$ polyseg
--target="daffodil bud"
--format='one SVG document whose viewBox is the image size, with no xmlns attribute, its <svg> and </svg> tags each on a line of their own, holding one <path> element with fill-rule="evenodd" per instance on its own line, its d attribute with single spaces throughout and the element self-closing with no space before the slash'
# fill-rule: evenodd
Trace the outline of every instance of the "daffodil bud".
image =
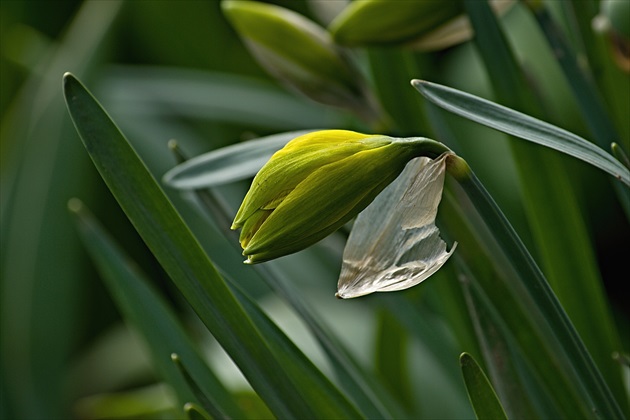
<svg viewBox="0 0 630 420">
<path fill-rule="evenodd" d="M 364 83 L 361 74 L 340 48 L 335 45 L 329 33 L 316 23 L 295 12 L 278 6 L 251 1 L 224 0 L 222 4 L 223 11 L 235 28 L 252 54 L 264 68 L 286 86 L 320 103 L 349 109 L 367 121 L 378 120 L 380 112 L 374 99 Z"/>
<path fill-rule="evenodd" d="M 433 51 L 445 49 L 464 42 L 472 38 L 473 32 L 469 19 L 464 13 L 463 2 L 458 0 L 416 0 L 402 1 L 380 0 L 362 0 L 349 3 L 335 18 L 328 27 L 336 43 L 343 46 L 399 45 L 417 51 Z M 515 1 L 497 0 L 490 0 L 490 5 L 500 16 L 516 3 Z"/>
<path fill-rule="evenodd" d="M 461 1 L 451 0 L 397 1 L 383 0 L 363 0 L 350 3 L 335 19 L 330 25 L 329 29 L 337 43 L 349 46 L 401 43 L 410 43 L 428 34 L 442 25 L 447 23 L 463 12 L 463 5 Z"/>
<path fill-rule="evenodd" d="M 319 241 L 343 225 L 371 203 L 374 198 L 401 173 L 408 161 L 418 156 L 435 157 L 448 150 L 444 145 L 429 139 L 421 138 L 398 139 L 380 135 L 369 135 L 343 130 L 324 130 L 303 135 L 292 140 L 282 149 L 275 153 L 266 165 L 257 174 L 233 222 L 232 229 L 241 228 L 240 240 L 247 263 L 261 262 L 299 251 Z"/>
</svg>

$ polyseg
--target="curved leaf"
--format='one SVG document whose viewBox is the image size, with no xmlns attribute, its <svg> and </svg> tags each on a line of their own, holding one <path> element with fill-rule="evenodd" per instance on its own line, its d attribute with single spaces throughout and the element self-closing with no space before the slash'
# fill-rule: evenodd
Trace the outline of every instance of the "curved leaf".
<svg viewBox="0 0 630 420">
<path fill-rule="evenodd" d="M 514 155 L 519 157 L 515 161 L 523 196 L 523 205 L 542 270 L 611 389 L 620 401 L 624 396 L 621 377 L 610 359 L 611 352 L 620 346 L 597 265 L 596 258 L 579 204 L 578 198 L 571 180 L 571 172 L 564 157 L 546 148 L 534 147 L 524 142 L 510 142 Z M 466 0 L 465 5 L 476 33 L 475 42 L 490 77 L 497 102 L 533 115 L 540 115 L 544 106 L 532 93 L 532 84 L 528 82 L 497 19 L 485 2 Z M 613 181 L 615 186 L 623 188 L 622 184 Z M 558 209 L 562 209 L 562 217 L 558 217 Z M 569 408 L 577 406 L 571 402 Z M 611 139 L 615 136 L 605 135 Z"/>
<path fill-rule="evenodd" d="M 272 338 L 265 339 L 217 271 L 190 230 L 147 169 L 144 163 L 101 106 L 74 76 L 68 73 L 64 77 L 64 92 L 69 112 L 84 144 L 100 174 L 139 233 L 162 266 L 214 336 L 239 367 L 252 386 L 277 416 L 282 418 L 359 417 L 359 413 L 331 383 L 321 380 L 321 372 L 309 365 L 301 364 L 287 357 L 280 359 L 272 350 Z"/>
<path fill-rule="evenodd" d="M 425 98 L 437 105 L 453 113 L 511 135 L 557 150 L 584 161 L 610 174 L 630 187 L 630 171 L 622 165 L 608 153 L 581 137 L 555 126 L 519 112 L 484 99 L 446 86 L 415 79 L 411 83 Z"/>
<path fill-rule="evenodd" d="M 163 377 L 174 389 L 182 405 L 194 396 L 204 404 L 208 398 L 202 393 L 186 383 L 199 381 L 204 384 L 207 393 L 213 396 L 213 402 L 208 404 L 213 410 L 215 418 L 239 417 L 243 415 L 225 388 L 208 368 L 179 323 L 172 311 L 141 273 L 130 263 L 128 258 L 100 225 L 91 213 L 78 200 L 74 199 L 69 202 L 69 209 L 75 214 L 81 239 L 96 265 L 106 286 L 127 322 L 140 332 L 146 341 L 156 366 Z M 175 352 L 183 358 L 191 369 L 187 370 L 183 368 L 181 360 L 179 366 L 169 360 L 169 352 Z M 195 379 L 186 375 L 193 375 Z"/>
<path fill-rule="evenodd" d="M 290 140 L 314 130 L 302 130 L 273 135 L 232 145 L 197 156 L 177 166 L 166 173 L 163 178 L 164 183 L 178 189 L 197 189 L 220 185 L 248 178 L 254 176 L 276 151 L 280 149 Z"/>
</svg>

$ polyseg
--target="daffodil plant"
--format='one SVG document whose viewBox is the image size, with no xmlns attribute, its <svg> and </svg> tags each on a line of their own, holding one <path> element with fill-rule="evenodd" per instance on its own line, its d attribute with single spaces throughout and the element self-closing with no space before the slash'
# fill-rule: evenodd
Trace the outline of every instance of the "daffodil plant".
<svg viewBox="0 0 630 420">
<path fill-rule="evenodd" d="M 630 215 L 628 16 L 628 1 L 598 0 L 556 2 L 500 0 L 223 1 L 186 3 L 175 9 L 189 18 L 170 19 L 174 30 L 164 31 L 142 22 L 150 31 L 119 53 L 104 35 L 137 16 L 158 17 L 169 5 L 144 13 L 150 2 L 85 2 L 64 36 L 50 43 L 41 62 L 14 48 L 6 56 L 29 80 L 3 116 L 3 142 L 15 140 L 3 167 L 2 248 L 1 408 L 3 418 L 326 418 L 628 418 L 627 335 L 608 301 L 604 284 L 623 276 L 623 261 L 607 262 L 599 256 L 626 246 Z M 113 346 L 127 356 L 127 341 L 111 340 L 109 322 L 85 334 L 85 319 L 111 320 L 117 331 L 121 319 L 144 339 L 159 382 L 136 392 L 137 379 L 119 383 L 129 364 L 117 358 L 92 358 Z M 174 67 L 119 64 L 114 71 L 90 71 L 109 58 L 135 57 L 135 44 L 143 46 L 141 58 L 155 51 Z M 133 226 L 118 246 L 94 218 L 118 205 L 122 211 L 106 216 L 110 226 L 126 215 Z M 242 393 L 213 360 L 220 345 L 252 388 Z M 83 293 L 96 268 L 121 316 L 98 296 L 95 306 Z M 41 38 L 17 24 L 7 43 L 42 48 Z M 58 76 L 73 71 L 63 78 L 63 95 L 86 155 L 61 117 Z M 192 309 L 218 345 L 209 347 L 188 329 Z M 173 284 L 160 290 L 141 270 L 155 274 L 155 260 Z M 277 326 L 278 306 L 299 317 L 298 327 Z M 117 124 L 86 87 L 95 85 Z M 475 169 L 509 216 L 509 221 L 471 168 Z M 117 25 L 111 25 L 119 10 L 134 12 Z M 190 50 L 171 49 L 172 41 L 183 39 Z M 88 154 L 100 174 L 85 172 Z M 77 236 L 65 210 L 66 202 L 79 230 Z M 104 181 L 111 193 L 95 197 Z M 123 249 L 140 258 L 139 270 Z M 154 389 L 174 391 L 168 401 Z M 209 151 L 188 160 L 186 151 Z M 189 32 L 196 18 L 206 25 Z M 123 399 L 128 411 L 116 413 Z M 85 250 L 96 265 L 87 266 Z"/>
<path fill-rule="evenodd" d="M 306 134 L 291 140 L 268 161 L 257 174 L 234 219 L 232 229 L 241 228 L 240 241 L 247 264 L 257 263 L 299 251 L 315 243 L 336 230 L 367 208 L 366 213 L 357 220 L 347 245 L 337 296 L 343 298 L 355 297 L 378 291 L 402 290 L 419 283 L 440 268 L 450 255 L 434 223 L 441 196 L 447 159 L 459 159 L 444 144 L 425 138 L 396 138 L 380 135 L 369 135 L 343 130 L 325 130 Z M 431 164 L 427 163 L 429 157 L 435 159 Z M 415 163 L 405 168 L 412 159 Z"/>
</svg>

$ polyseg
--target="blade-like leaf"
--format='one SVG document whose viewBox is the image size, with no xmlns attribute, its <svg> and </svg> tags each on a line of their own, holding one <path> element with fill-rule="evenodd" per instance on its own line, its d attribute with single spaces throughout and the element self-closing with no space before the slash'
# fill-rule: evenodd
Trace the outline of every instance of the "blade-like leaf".
<svg viewBox="0 0 630 420">
<path fill-rule="evenodd" d="M 345 392 L 367 418 L 405 417 L 405 413 L 375 378 L 368 373 L 350 354 L 343 343 L 337 338 L 335 333 L 331 330 L 305 301 L 294 281 L 277 264 L 259 264 L 252 267 L 261 278 L 257 280 L 266 282 L 273 292 L 285 300 L 300 317 L 313 334 L 328 357 L 340 385 Z M 229 209 L 224 201 L 219 198 L 215 188 L 195 190 L 195 196 L 212 217 L 219 227 L 223 227 L 222 232 L 226 238 L 231 238 L 231 243 L 240 254 L 241 250 L 238 240 L 238 234 L 234 231 L 229 229 L 235 209 Z M 187 161 L 187 157 L 172 143 L 170 144 L 179 162 Z M 247 311 L 252 318 L 257 323 L 259 310 Z M 264 325 L 264 318 L 261 316 L 261 325 Z M 238 289 L 234 287 L 235 293 L 239 296 Z M 243 299 L 240 301 L 248 308 Z M 266 327 L 258 326 L 262 331 Z"/>
<path fill-rule="evenodd" d="M 284 299 L 303 320 L 319 343 L 334 368 L 335 374 L 342 388 L 366 417 L 374 418 L 405 417 L 404 411 L 396 405 L 392 398 L 368 372 L 349 354 L 344 345 L 306 302 L 295 285 L 293 279 L 289 278 L 279 267 L 273 264 L 262 264 L 253 266 L 259 276 L 276 294 Z M 225 226 L 224 236 L 233 238 L 231 243 L 240 251 L 238 244 L 238 235 L 228 228 L 232 220 L 231 212 L 226 209 L 223 203 L 214 196 L 214 189 L 196 191 L 196 195 L 220 226 Z M 247 310 L 253 321 L 258 322 L 258 310 Z M 265 318 L 261 317 L 259 327 L 263 332 L 265 329 Z M 241 303 L 248 309 L 246 302 L 241 298 Z M 233 289 L 238 297 L 239 293 L 237 288 Z"/>
<path fill-rule="evenodd" d="M 334 369 L 336 377 L 348 396 L 368 418 L 405 417 L 406 413 L 397 405 L 393 399 L 375 378 L 362 366 L 357 362 L 332 330 L 320 318 L 300 295 L 299 290 L 287 276 L 276 267 L 269 265 L 256 265 L 255 268 L 273 291 L 287 301 L 308 327 L 325 353 Z M 264 331 L 263 327 L 258 327 Z"/>
<path fill-rule="evenodd" d="M 69 203 L 70 210 L 76 215 L 81 238 L 102 276 L 104 282 L 127 322 L 140 332 L 146 341 L 156 367 L 164 379 L 169 382 L 176 392 L 181 405 L 191 400 L 193 395 L 177 366 L 169 360 L 170 353 L 175 352 L 186 361 L 194 380 L 204 384 L 206 399 L 209 394 L 212 398 L 211 405 L 215 418 L 235 418 L 242 417 L 242 413 L 229 393 L 212 373 L 194 348 L 190 340 L 167 305 L 144 277 L 129 262 L 128 258 L 103 229 L 86 208 L 78 200 L 74 199 Z M 199 397 L 200 402 L 205 402 Z"/>
<path fill-rule="evenodd" d="M 74 76 L 67 73 L 64 77 L 64 92 L 70 114 L 84 144 L 101 175 L 121 206 L 157 259 L 211 332 L 239 367 L 252 386 L 278 417 L 356 417 L 360 414 L 332 385 L 315 381 L 320 372 L 314 369 L 309 370 L 289 359 L 279 360 L 220 276 L 194 236 L 146 168 L 143 162 L 101 106 Z"/>
<path fill-rule="evenodd" d="M 618 136 L 603 101 L 592 80 L 584 69 L 588 67 L 581 64 L 577 53 L 572 50 L 564 36 L 561 29 L 552 18 L 546 6 L 542 4 L 536 7 L 529 6 L 557 59 L 577 101 L 583 118 L 599 147 L 605 147 L 612 142 L 620 140 Z"/>
<path fill-rule="evenodd" d="M 274 292 L 287 301 L 308 327 L 327 355 L 342 388 L 366 418 L 379 418 L 404 417 L 405 413 L 401 410 L 372 377 L 355 361 L 335 335 L 322 321 L 305 302 L 299 288 L 294 287 L 294 279 L 289 278 L 280 270 L 271 263 L 253 266 L 260 278 L 256 278 L 257 281 L 265 281 Z M 308 365 L 312 364 L 295 346 L 289 339 L 240 288 L 241 281 L 237 282 L 225 275 L 233 291 L 257 327 L 269 341 L 273 352 L 281 359 L 293 358 L 298 363 Z M 224 236 L 233 238 L 232 245 L 240 251 L 236 233 L 228 228 L 231 221 L 230 212 L 226 211 L 222 200 L 216 200 L 213 189 L 196 191 L 196 195 L 219 225 L 225 227 Z M 327 379 L 321 376 L 316 380 L 323 381 L 321 385 L 315 384 L 313 386 L 328 386 Z M 269 340 L 269 337 L 276 337 L 276 340 Z"/>
<path fill-rule="evenodd" d="M 445 109 L 458 115 L 506 133 L 562 152 L 582 160 L 612 175 L 630 187 L 630 171 L 622 165 L 608 153 L 586 140 L 565 130 L 519 112 L 484 99 L 449 87 L 416 79 L 412 81 L 412 85 L 428 100 Z"/>
<path fill-rule="evenodd" d="M 558 351 L 552 359 L 561 358 L 562 372 L 570 381 L 581 384 L 567 389 L 581 394 L 579 401 L 586 412 L 596 410 L 604 416 L 610 418 L 623 418 L 619 406 L 579 336 L 543 274 L 496 203 L 472 171 L 468 179 L 461 181 L 461 185 L 479 213 L 487 224 L 492 226 L 494 238 L 509 261 L 509 265 L 515 270 L 516 277 L 510 280 L 510 286 L 513 291 L 519 292 L 521 301 L 529 300 L 532 314 L 527 317 L 536 319 L 541 328 L 546 330 L 545 336 L 549 338 L 544 346 L 558 344 Z M 544 321 L 533 315 L 536 311 Z"/>
<path fill-rule="evenodd" d="M 556 357 L 561 351 L 553 332 L 542 320 L 537 306 L 523 289 L 518 275 L 506 260 L 503 250 L 494 240 L 490 228 L 458 191 L 456 201 L 453 194 L 446 194 L 440 210 L 445 230 L 459 239 L 461 245 L 453 260 L 457 269 L 458 287 L 462 295 L 462 304 L 466 311 L 471 330 L 475 334 L 479 347 L 474 354 L 482 354 L 489 374 L 509 416 L 517 418 L 547 417 L 554 418 L 562 413 L 567 417 L 582 417 L 584 412 L 575 402 L 581 398 L 574 388 L 576 381 L 571 373 L 567 373 L 565 361 Z M 517 377 L 516 367 L 519 363 L 526 366 Z M 527 381 L 526 377 L 535 377 L 536 381 Z"/>
<path fill-rule="evenodd" d="M 478 419 L 508 419 L 492 386 L 487 377 L 472 356 L 467 353 L 463 353 L 460 357 L 460 363 L 464 380 L 472 406 Z"/>
<path fill-rule="evenodd" d="M 193 158 L 175 167 L 164 175 L 163 180 L 169 186 L 180 189 L 196 189 L 210 187 L 245 179 L 254 176 L 276 151 L 280 149 L 290 140 L 314 130 L 303 130 L 277 134 L 225 147 Z"/>
<path fill-rule="evenodd" d="M 524 199 L 523 204 L 544 273 L 610 387 L 617 392 L 618 398 L 622 397 L 620 376 L 610 358 L 610 353 L 619 346 L 611 316 L 607 304 L 594 253 L 570 178 L 570 171 L 562 156 L 545 148 L 536 147 L 524 142 L 511 142 Z M 465 0 L 465 6 L 475 31 L 475 43 L 487 69 L 498 102 L 524 111 L 537 116 L 544 107 L 534 96 L 531 88 L 497 19 L 486 2 Z M 563 217 L 558 218 L 558 209 L 562 209 Z M 612 181 L 617 185 L 623 188 L 622 184 Z"/>
</svg>

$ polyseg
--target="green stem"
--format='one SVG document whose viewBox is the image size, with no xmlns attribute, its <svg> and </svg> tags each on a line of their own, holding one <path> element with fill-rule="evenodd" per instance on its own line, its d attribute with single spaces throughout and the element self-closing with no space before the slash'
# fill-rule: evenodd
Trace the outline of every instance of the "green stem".
<svg viewBox="0 0 630 420">
<path fill-rule="evenodd" d="M 417 68 L 417 64 L 411 53 L 396 49 L 375 47 L 368 50 L 368 57 L 376 91 L 383 108 L 391 118 L 394 126 L 389 129 L 389 134 L 404 136 L 411 136 L 420 134 L 431 135 L 429 122 L 426 117 L 421 101 L 408 86 L 410 79 L 423 77 Z"/>
<path fill-rule="evenodd" d="M 611 418 L 623 418 L 623 414 L 587 350 L 544 276 L 513 228 L 496 203 L 473 172 L 471 170 L 466 177 L 461 173 L 456 177 L 479 212 L 490 226 L 493 226 L 495 236 L 501 246 L 521 277 L 529 281 L 523 281 L 523 286 L 533 300 L 555 334 L 564 352 L 563 356 L 569 359 L 576 372 L 582 372 L 586 377 L 582 382 L 586 388 L 587 394 L 592 396 L 592 410 L 598 417 Z"/>
</svg>

